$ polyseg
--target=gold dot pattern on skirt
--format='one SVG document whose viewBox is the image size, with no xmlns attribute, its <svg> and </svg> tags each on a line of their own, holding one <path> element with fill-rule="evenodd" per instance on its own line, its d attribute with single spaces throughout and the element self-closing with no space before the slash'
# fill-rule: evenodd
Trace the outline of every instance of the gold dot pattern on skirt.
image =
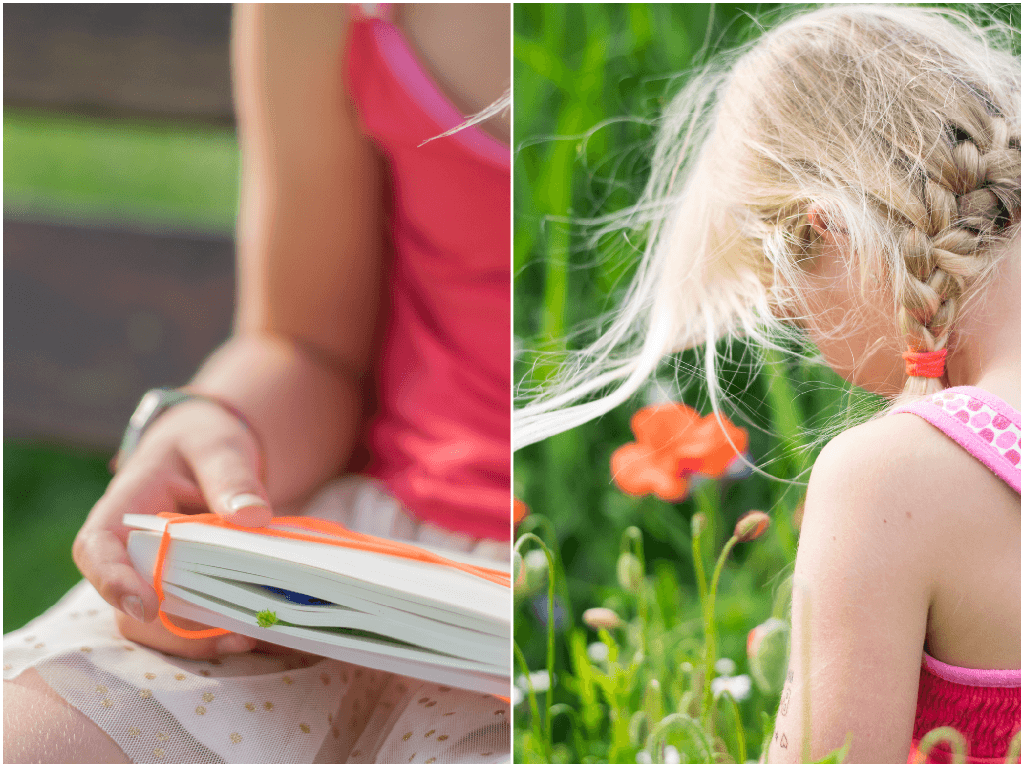
<svg viewBox="0 0 1024 767">
<path fill-rule="evenodd" d="M 129 645 L 125 645 L 124 648 L 127 651 L 133 652 L 137 649 L 135 646 Z"/>
<path fill-rule="evenodd" d="M 250 712 L 255 711 L 255 704 L 251 702 L 247 702 L 244 704 L 244 708 Z"/>
<path fill-rule="evenodd" d="M 441 692 L 447 692 L 451 691 L 452 687 L 443 686 L 439 686 L 438 689 Z"/>
<path fill-rule="evenodd" d="M 263 705 L 264 709 L 268 711 L 269 711 L 273 710 L 274 706 L 272 702 L 270 701 L 265 701 Z"/>
<path fill-rule="evenodd" d="M 340 736 L 340 731 L 336 726 L 332 726 L 331 730 L 332 736 L 337 740 Z"/>
<path fill-rule="evenodd" d="M 418 704 L 423 704 L 429 701 L 429 697 L 423 697 L 418 700 Z"/>
<path fill-rule="evenodd" d="M 210 675 L 210 671 L 206 669 L 201 669 L 200 671 L 199 669 L 199 674 L 204 677 L 209 677 Z"/>
<path fill-rule="evenodd" d="M 69 618 L 76 619 L 80 617 L 80 613 L 77 612 L 73 612 L 69 614 Z"/>
<path fill-rule="evenodd" d="M 431 757 L 425 761 L 425 764 L 430 764 L 436 762 L 436 757 Z"/>
<path fill-rule="evenodd" d="M 163 748 L 158 747 L 153 750 L 154 757 L 155 756 L 158 758 L 164 758 L 165 752 Z"/>
<path fill-rule="evenodd" d="M 151 672 L 148 672 L 144 674 L 144 676 L 147 680 L 152 680 L 156 678 L 156 674 Z"/>
<path fill-rule="evenodd" d="M 98 614 L 98 610 L 94 609 L 90 609 L 85 613 L 89 616 L 94 616 Z"/>
<path fill-rule="evenodd" d="M 332 713 L 328 712 L 327 716 L 327 720 L 329 724 L 330 723 L 333 721 L 333 717 Z"/>
<path fill-rule="evenodd" d="M 319 676 L 321 681 L 325 686 L 330 684 L 331 680 L 329 674 L 324 673 Z"/>
<path fill-rule="evenodd" d="M 415 751 L 410 757 L 409 756 L 408 762 L 412 762 L 416 755 Z"/>
<path fill-rule="evenodd" d="M 426 708 L 430 708 L 436 705 L 438 701 L 434 700 L 430 701 L 423 706 Z"/>
<path fill-rule="evenodd" d="M 443 742 L 449 738 L 449 735 L 442 735 L 437 738 L 438 742 Z"/>
<path fill-rule="evenodd" d="M 109 698 L 104 698 L 101 702 L 104 708 L 109 708 L 113 705 Z"/>
<path fill-rule="evenodd" d="M 151 698 L 152 694 L 151 690 L 147 689 L 141 689 L 138 694 L 140 698 Z"/>
<path fill-rule="evenodd" d="M 195 713 L 199 715 L 203 715 L 206 713 L 206 709 L 204 706 L 200 705 L 195 708 Z"/>
<path fill-rule="evenodd" d="M 412 731 L 409 731 L 403 735 L 403 741 L 407 741 L 412 735 Z"/>
<path fill-rule="evenodd" d="M 489 756 L 493 755 L 494 752 L 483 752 L 479 755 L 484 756 Z"/>
<path fill-rule="evenodd" d="M 207 703 L 212 702 L 215 698 L 214 693 L 207 692 L 202 695 L 202 699 Z"/>
<path fill-rule="evenodd" d="M 505 711 L 504 709 L 494 710 L 494 715 L 502 715 L 506 712 Z"/>
<path fill-rule="evenodd" d="M 90 653 L 92 652 L 92 648 L 90 647 L 84 646 L 80 648 L 82 652 L 86 653 Z M 40 645 L 42 644 L 38 645 L 36 646 L 42 646 Z"/>
<path fill-rule="evenodd" d="M 300 723 L 299 728 L 302 732 L 307 734 L 311 732 L 311 729 L 309 725 L 305 723 Z"/>
<path fill-rule="evenodd" d="M 429 737 L 435 733 L 437 731 L 434 729 L 432 729 L 425 733 L 424 737 Z"/>
<path fill-rule="evenodd" d="M 169 738 L 169 737 L 166 733 L 162 732 L 158 732 L 156 733 L 156 737 L 159 741 L 166 742 Z"/>
<path fill-rule="evenodd" d="M 34 636 L 29 636 L 24 638 L 25 643 L 30 643 L 36 639 L 36 636 L 32 635 Z"/>
<path fill-rule="evenodd" d="M 137 737 L 141 734 L 141 730 L 136 727 L 130 727 L 129 730 L 129 735 L 132 737 Z"/>
<path fill-rule="evenodd" d="M 186 676 L 184 673 L 178 673 L 174 675 L 175 680 L 180 681 L 181 681 L 185 680 Z"/>
<path fill-rule="evenodd" d="M 361 750 L 357 749 L 358 750 L 353 751 L 351 756 L 353 757 L 357 757 L 358 756 L 362 753 Z"/>
<path fill-rule="evenodd" d="M 41 642 L 39 642 L 33 646 L 35 650 L 36 649 L 40 649 L 44 647 L 45 647 L 45 643 Z"/>
<path fill-rule="evenodd" d="M 108 688 L 104 685 L 100 684 L 98 686 L 97 684 L 95 689 L 97 693 L 101 694 L 105 694 L 108 692 Z"/>
<path fill-rule="evenodd" d="M 211 665 L 218 666 L 222 665 L 222 660 L 216 658 L 206 661 Z"/>
<path fill-rule="evenodd" d="M 347 671 L 343 671 L 341 675 L 342 681 L 347 684 L 349 681 L 349 677 Z"/>
<path fill-rule="evenodd" d="M 453 716 L 455 712 L 447 712 L 442 715 L 443 716 Z"/>
<path fill-rule="evenodd" d="M 233 732 L 230 736 L 232 743 L 237 744 L 242 741 L 242 737 L 238 732 Z"/>
<path fill-rule="evenodd" d="M 286 675 L 282 678 L 282 681 L 287 685 L 291 685 L 294 681 L 290 676 Z"/>
<path fill-rule="evenodd" d="M 10 664 L 4 664 L 3 669 L 5 671 L 10 670 L 12 669 L 12 665 Z"/>
</svg>

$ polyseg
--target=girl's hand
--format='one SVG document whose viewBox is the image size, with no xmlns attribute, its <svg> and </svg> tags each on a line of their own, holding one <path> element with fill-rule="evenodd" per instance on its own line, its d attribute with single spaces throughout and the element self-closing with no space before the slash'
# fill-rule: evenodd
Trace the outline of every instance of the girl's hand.
<svg viewBox="0 0 1024 767">
<path fill-rule="evenodd" d="M 211 402 L 189 401 L 172 407 L 150 426 L 136 450 L 118 472 L 83 524 L 73 545 L 73 557 L 80 570 L 109 604 L 128 615 L 119 616 L 119 626 L 126 638 L 172 654 L 195 658 L 251 649 L 256 641 L 236 634 L 202 640 L 178 638 L 160 624 L 150 623 L 158 616 L 158 599 L 150 580 L 132 567 L 126 548 L 129 529 L 121 523 L 125 513 L 154 514 L 165 512 L 215 512 L 234 524 L 256 527 L 269 523 L 272 514 L 265 489 L 259 478 L 259 449 L 253 436 L 234 416 Z"/>
</svg>

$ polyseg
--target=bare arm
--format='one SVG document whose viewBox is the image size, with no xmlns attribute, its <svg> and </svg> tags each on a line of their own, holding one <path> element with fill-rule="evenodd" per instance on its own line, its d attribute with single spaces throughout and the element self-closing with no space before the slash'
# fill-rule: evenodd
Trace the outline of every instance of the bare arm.
<svg viewBox="0 0 1024 767">
<path fill-rule="evenodd" d="M 382 270 L 382 177 L 378 158 L 360 131 L 344 90 L 342 53 L 345 36 L 345 11 L 342 5 L 263 4 L 236 6 L 232 45 L 235 90 L 242 157 L 242 185 L 238 232 L 238 296 L 235 334 L 207 363 L 192 382 L 196 389 L 221 395 L 245 412 L 263 440 L 267 463 L 266 488 L 273 503 L 289 502 L 339 472 L 348 459 L 358 426 L 363 379 L 370 369 Z"/>
<path fill-rule="evenodd" d="M 794 578 L 792 639 L 789 669 L 768 757 L 770 762 L 796 763 L 820 759 L 852 736 L 849 763 L 906 763 L 915 713 L 919 672 L 933 581 L 929 548 L 934 542 L 936 526 L 929 523 L 930 491 L 912 459 L 893 433 L 893 419 L 883 419 L 846 432 L 825 448 L 815 465 L 809 485 Z"/>
</svg>

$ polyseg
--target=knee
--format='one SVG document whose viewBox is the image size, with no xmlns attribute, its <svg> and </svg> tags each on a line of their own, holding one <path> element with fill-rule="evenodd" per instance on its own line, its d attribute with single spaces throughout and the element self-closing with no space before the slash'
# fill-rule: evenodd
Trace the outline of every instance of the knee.
<svg viewBox="0 0 1024 767">
<path fill-rule="evenodd" d="M 32 669 L 21 674 L 16 681 L 3 681 L 3 759 L 6 763 L 131 763 L 124 753 L 109 736 L 83 714 L 60 698 Z"/>
</svg>

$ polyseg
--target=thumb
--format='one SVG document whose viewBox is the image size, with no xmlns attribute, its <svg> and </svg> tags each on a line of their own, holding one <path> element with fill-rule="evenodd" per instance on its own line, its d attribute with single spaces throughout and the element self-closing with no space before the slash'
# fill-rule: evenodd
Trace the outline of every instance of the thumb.
<svg viewBox="0 0 1024 767">
<path fill-rule="evenodd" d="M 225 442 L 215 448 L 206 450 L 189 461 L 210 510 L 233 524 L 252 527 L 259 527 L 268 524 L 273 516 L 266 491 L 258 478 L 255 451 L 246 451 L 233 442 Z"/>
</svg>

